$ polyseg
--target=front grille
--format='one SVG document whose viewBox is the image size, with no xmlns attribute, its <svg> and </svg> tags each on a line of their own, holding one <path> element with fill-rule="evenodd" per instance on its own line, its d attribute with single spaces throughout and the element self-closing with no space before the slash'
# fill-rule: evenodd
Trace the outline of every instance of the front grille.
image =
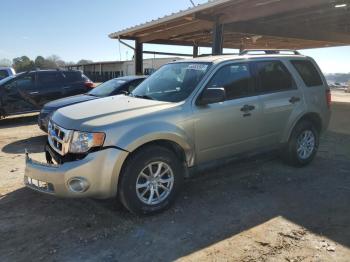
<svg viewBox="0 0 350 262">
<path fill-rule="evenodd" d="M 58 153 L 63 156 L 64 155 L 68 153 L 70 140 L 71 139 L 72 131 L 70 130 L 65 129 L 59 126 L 51 121 L 49 121 L 48 128 L 48 141 L 51 147 Z"/>
</svg>

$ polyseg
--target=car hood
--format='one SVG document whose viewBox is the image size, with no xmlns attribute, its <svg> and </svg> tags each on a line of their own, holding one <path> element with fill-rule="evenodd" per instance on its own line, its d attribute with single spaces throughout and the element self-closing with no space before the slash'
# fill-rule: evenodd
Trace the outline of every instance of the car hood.
<svg viewBox="0 0 350 262">
<path fill-rule="evenodd" d="M 60 109 L 55 112 L 52 118 L 53 121 L 60 126 L 70 130 L 93 131 L 98 131 L 105 132 L 109 127 L 114 126 L 124 121 L 129 121 L 137 117 L 141 118 L 152 113 L 159 112 L 173 107 L 178 104 L 173 103 L 158 101 L 136 98 L 123 95 L 118 95 L 89 101 L 65 107 Z"/>
<path fill-rule="evenodd" d="M 100 97 L 91 96 L 83 94 L 82 95 L 78 95 L 69 97 L 63 98 L 56 100 L 50 102 L 44 105 L 44 109 L 51 110 L 56 110 L 60 108 L 75 104 L 87 101 L 98 99 Z"/>
</svg>

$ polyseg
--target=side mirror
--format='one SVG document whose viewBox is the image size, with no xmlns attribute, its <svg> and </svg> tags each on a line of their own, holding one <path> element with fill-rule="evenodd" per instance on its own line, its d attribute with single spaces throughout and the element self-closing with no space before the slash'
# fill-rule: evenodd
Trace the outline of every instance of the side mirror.
<svg viewBox="0 0 350 262">
<path fill-rule="evenodd" d="M 206 88 L 200 97 L 197 101 L 196 104 L 200 106 L 204 106 L 210 104 L 222 102 L 224 101 L 226 97 L 226 93 L 224 88 Z"/>
</svg>

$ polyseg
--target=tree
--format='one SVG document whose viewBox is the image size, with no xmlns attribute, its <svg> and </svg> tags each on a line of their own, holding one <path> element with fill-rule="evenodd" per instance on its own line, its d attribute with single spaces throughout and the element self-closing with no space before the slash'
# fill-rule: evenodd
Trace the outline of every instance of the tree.
<svg viewBox="0 0 350 262">
<path fill-rule="evenodd" d="M 56 55 L 52 55 L 46 58 L 46 69 L 54 69 L 59 67 L 58 62 L 60 59 L 60 57 Z"/>
<path fill-rule="evenodd" d="M 3 58 L 5 59 L 0 59 L 0 66 L 5 67 L 9 67 L 13 64 L 12 63 L 9 59 Z"/>
<path fill-rule="evenodd" d="M 36 68 L 39 69 L 44 69 L 45 67 L 45 62 L 46 62 L 44 57 L 40 56 L 37 56 L 34 62 Z"/>
<path fill-rule="evenodd" d="M 60 59 L 56 61 L 57 66 L 60 67 L 64 67 L 66 64 L 66 62 Z"/>
<path fill-rule="evenodd" d="M 17 72 L 20 72 L 33 70 L 35 69 L 35 65 L 33 61 L 31 60 L 26 56 L 21 56 L 23 57 L 18 57 L 13 59 L 13 66 Z"/>
</svg>

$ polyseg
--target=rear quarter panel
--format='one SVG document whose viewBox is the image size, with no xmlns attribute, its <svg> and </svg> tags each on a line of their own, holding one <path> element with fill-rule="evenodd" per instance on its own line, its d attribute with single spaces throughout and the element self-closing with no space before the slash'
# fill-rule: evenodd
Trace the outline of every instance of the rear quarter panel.
<svg viewBox="0 0 350 262">
<path fill-rule="evenodd" d="M 294 127 L 297 123 L 305 114 L 310 113 L 315 113 L 321 118 L 322 124 L 322 132 L 328 128 L 331 112 L 327 105 L 326 96 L 326 91 L 329 90 L 326 80 L 323 74 L 315 61 L 311 58 L 306 58 L 313 63 L 316 68 L 322 79 L 323 85 L 311 87 L 306 86 L 303 80 L 293 65 L 289 61 L 288 67 L 293 75 L 296 82 L 298 86 L 302 92 L 303 100 L 303 110 L 299 110 L 297 115 L 293 116 L 289 122 L 288 126 L 285 132 L 283 139 L 284 142 L 287 142 L 292 131 Z M 292 58 L 288 60 L 306 60 L 303 58 Z"/>
</svg>

